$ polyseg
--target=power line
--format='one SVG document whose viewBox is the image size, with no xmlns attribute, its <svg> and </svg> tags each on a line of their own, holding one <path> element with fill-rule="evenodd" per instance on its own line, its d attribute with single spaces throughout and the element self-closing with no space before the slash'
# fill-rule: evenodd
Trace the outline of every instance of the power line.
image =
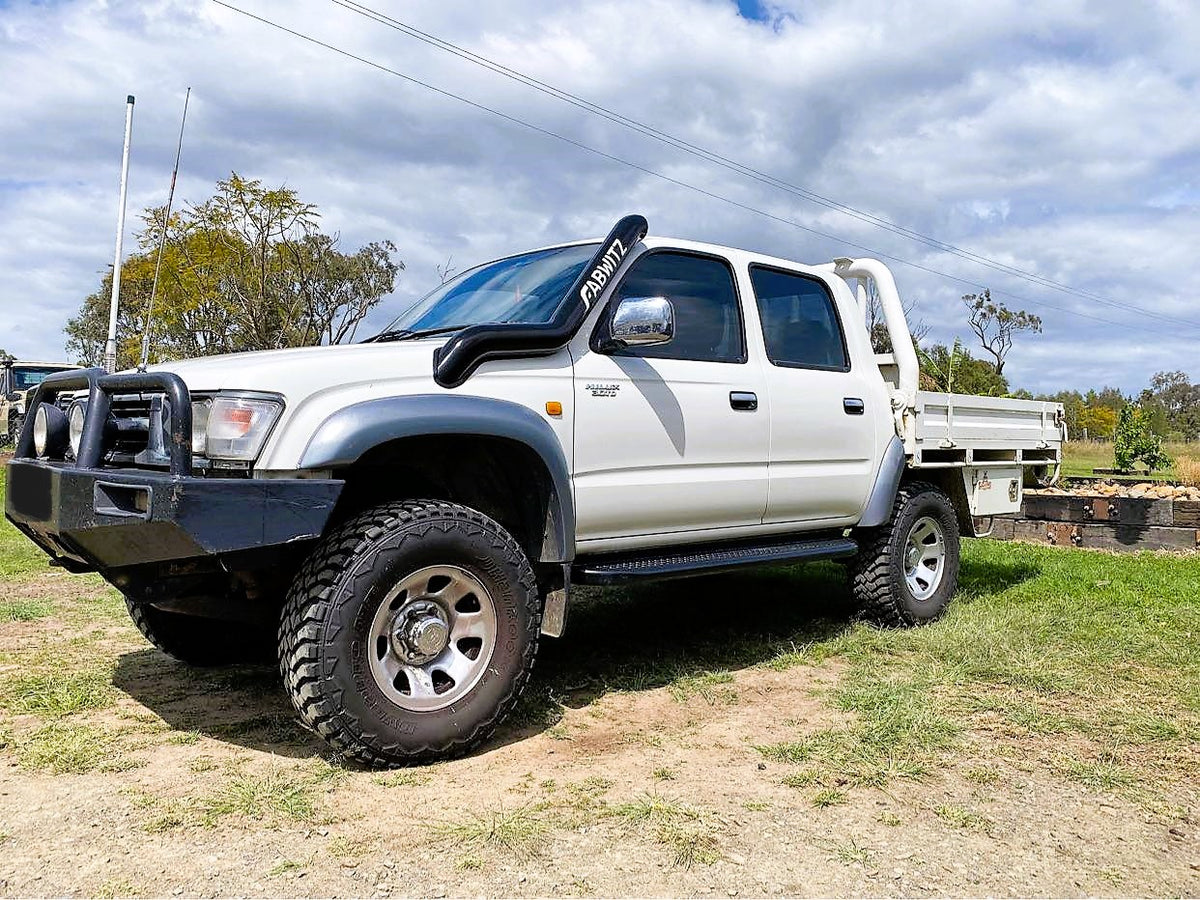
<svg viewBox="0 0 1200 900">
<path fill-rule="evenodd" d="M 1008 275 L 1121 310 L 1134 312 L 1168 323 L 1200 328 L 1200 322 L 1160 313 L 1131 303 L 1113 300 L 1091 291 L 1081 289 L 974 252 L 900 225 L 866 211 L 838 201 L 726 157 L 530 76 L 396 19 L 354 0 L 329 0 L 336 5 L 528 87 L 706 161 L 884 230 Z"/>
<path fill-rule="evenodd" d="M 534 124 L 414 77 L 233 5 L 223 0 L 211 0 L 215 4 L 280 31 L 418 86 L 544 136 L 550 137 L 602 158 L 628 167 L 663 181 L 746 211 L 894 262 L 980 290 L 986 288 L 983 284 L 875 249 L 716 193 L 590 146 L 580 141 Z M 992 294 L 1009 297 L 1020 302 L 1041 305 L 1059 312 L 1122 328 L 1130 328 L 1162 336 L 1171 336 L 1139 324 L 1119 322 L 994 288 Z"/>
</svg>

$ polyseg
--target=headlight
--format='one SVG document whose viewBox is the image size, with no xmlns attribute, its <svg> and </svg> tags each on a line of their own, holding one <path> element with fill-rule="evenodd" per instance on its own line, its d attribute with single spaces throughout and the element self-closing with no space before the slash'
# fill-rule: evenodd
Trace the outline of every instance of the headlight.
<svg viewBox="0 0 1200 900">
<path fill-rule="evenodd" d="M 67 418 L 61 409 L 46 403 L 41 403 L 35 414 L 33 437 L 35 452 L 40 457 L 52 456 L 60 459 L 68 445 L 69 433 Z"/>
<path fill-rule="evenodd" d="M 206 454 L 209 458 L 233 460 L 255 460 L 281 411 L 281 404 L 276 400 L 220 396 L 213 399 L 207 411 Z M 199 425 L 195 420 L 193 424 L 194 434 Z"/>
<path fill-rule="evenodd" d="M 67 413 L 69 436 L 69 444 L 73 455 L 78 459 L 85 422 L 87 405 L 86 401 L 77 400 L 71 404 Z"/>
</svg>

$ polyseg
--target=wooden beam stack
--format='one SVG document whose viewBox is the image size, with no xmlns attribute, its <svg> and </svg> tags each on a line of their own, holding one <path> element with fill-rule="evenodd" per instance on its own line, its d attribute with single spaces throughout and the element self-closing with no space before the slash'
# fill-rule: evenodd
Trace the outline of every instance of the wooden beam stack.
<svg viewBox="0 0 1200 900">
<path fill-rule="evenodd" d="M 1200 550 L 1200 501 L 1030 493 L 1025 496 L 1021 514 L 1014 517 L 998 517 L 994 520 L 992 538 L 1004 540 L 1017 540 L 1048 545 L 1134 552 L 1142 550 Z"/>
</svg>

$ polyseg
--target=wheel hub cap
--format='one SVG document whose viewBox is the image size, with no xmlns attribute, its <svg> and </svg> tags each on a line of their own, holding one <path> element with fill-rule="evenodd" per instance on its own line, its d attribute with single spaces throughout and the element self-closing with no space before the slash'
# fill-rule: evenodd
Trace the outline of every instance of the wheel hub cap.
<svg viewBox="0 0 1200 900">
<path fill-rule="evenodd" d="M 926 601 L 936 592 L 942 580 L 946 561 L 946 544 L 942 524 L 930 516 L 922 516 L 915 521 L 909 531 L 906 541 L 904 555 L 904 575 L 907 588 L 916 601 Z"/>
<path fill-rule="evenodd" d="M 366 650 L 374 683 L 391 703 L 410 711 L 434 711 L 454 704 L 473 689 L 486 672 L 496 645 L 497 619 L 495 606 L 488 590 L 476 576 L 459 566 L 430 566 L 403 577 L 383 598 L 372 620 Z"/>
<path fill-rule="evenodd" d="M 418 665 L 426 663 L 437 657 L 447 646 L 450 634 L 446 615 L 437 603 L 430 601 L 418 601 L 405 606 L 395 618 L 391 642 L 393 653 L 409 664 Z"/>
</svg>

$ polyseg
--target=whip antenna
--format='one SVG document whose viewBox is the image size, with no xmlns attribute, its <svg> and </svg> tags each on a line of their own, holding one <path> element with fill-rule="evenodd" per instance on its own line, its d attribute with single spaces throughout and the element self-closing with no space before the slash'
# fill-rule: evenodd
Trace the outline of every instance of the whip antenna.
<svg viewBox="0 0 1200 900">
<path fill-rule="evenodd" d="M 190 93 L 190 85 L 186 91 L 176 154 L 167 203 L 162 224 L 151 293 L 146 311 L 140 359 L 138 370 L 143 372 L 147 369 L 152 327 L 152 320 L 164 249 L 169 223 L 179 166 Z"/>
</svg>

